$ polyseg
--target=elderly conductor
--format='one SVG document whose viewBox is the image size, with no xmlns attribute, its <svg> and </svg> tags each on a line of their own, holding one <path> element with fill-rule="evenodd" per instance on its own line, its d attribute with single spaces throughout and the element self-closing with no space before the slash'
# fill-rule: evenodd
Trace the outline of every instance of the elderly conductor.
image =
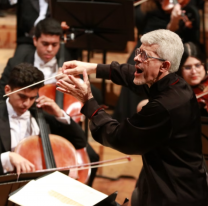
<svg viewBox="0 0 208 206">
<path fill-rule="evenodd" d="M 73 61 L 64 63 L 63 67 L 64 73 L 69 75 L 64 79 L 60 80 L 57 84 L 59 86 L 58 90 L 73 95 L 85 104 L 84 105 L 81 112 L 90 119 L 90 128 L 94 139 L 105 146 L 113 148 L 124 153 L 142 155 L 148 195 L 144 206 L 207 206 L 207 192 L 206 175 L 203 163 L 202 148 L 200 128 L 200 114 L 197 101 L 195 95 L 189 85 L 180 77 L 174 73 L 178 70 L 179 65 L 183 51 L 183 45 L 178 35 L 168 30 L 157 30 L 144 34 L 141 39 L 142 44 L 140 48 L 136 49 L 135 58 L 135 66 L 113 62 L 109 65 L 106 65 Z M 120 124 L 109 116 L 97 103 L 92 95 L 87 75 L 94 72 L 98 78 L 104 78 L 111 79 L 114 83 L 126 86 L 138 94 L 148 93 L 149 97 L 149 102 L 137 113 Z M 81 83 L 71 75 L 84 74 L 84 83 Z M 131 204 L 141 205 L 139 201 Z"/>
</svg>

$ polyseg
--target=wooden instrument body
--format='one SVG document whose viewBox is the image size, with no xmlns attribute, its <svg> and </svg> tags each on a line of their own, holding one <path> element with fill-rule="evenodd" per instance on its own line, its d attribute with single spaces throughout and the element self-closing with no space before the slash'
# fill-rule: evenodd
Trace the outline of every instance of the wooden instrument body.
<svg viewBox="0 0 208 206">
<path fill-rule="evenodd" d="M 64 94 L 63 101 L 63 110 L 70 116 L 71 116 L 74 121 L 78 123 L 81 121 L 82 115 L 80 112 L 81 108 L 82 108 L 83 104 L 80 102 L 74 97 L 68 94 Z M 53 99 L 55 102 L 56 96 L 56 85 L 54 84 L 49 84 L 39 89 L 39 94 L 40 96 L 44 95 L 51 99 Z"/>
<path fill-rule="evenodd" d="M 35 165 L 35 170 L 40 170 L 47 169 L 45 161 L 43 147 L 41 139 L 39 136 L 32 136 L 24 139 L 21 143 L 17 145 L 14 152 L 18 153 L 19 154 L 28 160 L 33 164 Z M 76 150 L 72 144 L 64 138 L 60 136 L 50 134 L 49 136 L 51 145 L 57 168 L 60 167 L 66 167 L 70 165 L 77 165 L 78 163 Z M 69 176 L 74 177 L 72 178 L 77 178 L 77 172 L 78 171 L 75 170 L 71 171 Z"/>
</svg>

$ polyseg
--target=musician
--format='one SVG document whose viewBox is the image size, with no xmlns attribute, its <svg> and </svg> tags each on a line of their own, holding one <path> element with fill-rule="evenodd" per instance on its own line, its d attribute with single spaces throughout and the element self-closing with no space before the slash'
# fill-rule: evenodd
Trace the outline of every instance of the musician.
<svg viewBox="0 0 208 206">
<path fill-rule="evenodd" d="M 33 52 L 29 52 L 25 54 L 19 58 L 14 57 L 10 58 L 2 74 L 0 81 L 0 99 L 2 99 L 4 94 L 4 88 L 7 83 L 9 76 L 10 72 L 14 66 L 20 63 L 25 62 L 32 64 L 42 71 L 44 74 L 44 78 L 48 78 L 57 74 L 58 70 L 58 66 L 59 56 L 58 52 L 60 47 L 60 39 L 62 34 L 62 30 L 61 26 L 59 22 L 51 18 L 47 18 L 40 21 L 36 26 L 35 31 L 35 35 L 33 38 L 33 42 L 36 48 Z M 101 93 L 96 87 L 92 85 L 92 89 L 93 93 L 100 104 L 102 103 L 102 98 Z M 54 78 L 44 83 L 46 84 L 55 83 L 56 79 Z"/>
<path fill-rule="evenodd" d="M 205 80 L 207 76 L 207 72 L 206 57 L 205 55 L 197 45 L 192 42 L 188 42 L 184 44 L 184 51 L 179 68 L 179 69 L 177 72 L 177 74 L 181 76 L 185 79 L 187 83 L 193 87 L 197 86 L 198 85 Z"/>
<path fill-rule="evenodd" d="M 0 3 L 0 7 L 3 9 L 16 8 L 16 13 L 17 23 L 16 27 L 17 45 L 15 51 L 14 57 L 19 60 L 26 55 L 31 52 L 34 52 L 35 48 L 33 44 L 33 39 L 32 37 L 34 32 L 34 28 L 37 23 L 41 20 L 49 16 L 49 13 L 48 2 L 44 0 L 1 0 Z M 16 64 L 21 63 L 21 61 L 16 63 Z"/>
<path fill-rule="evenodd" d="M 62 33 L 62 29 L 59 22 L 51 18 L 46 19 L 42 20 L 37 24 L 35 31 L 35 36 L 33 37 L 34 45 L 36 46 L 36 50 L 33 52 L 27 53 L 27 55 L 21 58 L 21 62 L 17 59 L 15 57 L 10 59 L 9 60 L 2 74 L 0 81 L 0 99 L 3 99 L 4 92 L 4 88 L 8 81 L 12 68 L 19 63 L 24 62 L 32 64 L 36 67 L 43 72 L 45 79 L 53 76 L 57 74 L 58 70 L 58 59 L 59 61 L 58 53 L 60 46 L 60 38 Z M 89 156 L 91 162 L 96 162 L 100 160 L 98 155 L 88 143 L 87 146 L 87 152 Z M 101 94 L 97 88 L 92 85 L 92 89 L 93 93 L 100 104 L 102 102 L 102 98 L 100 98 Z M 91 169 L 91 174 L 89 184 L 91 187 L 96 174 L 97 168 Z M 56 79 L 54 78 L 44 83 L 46 84 L 55 83 Z M 76 124 L 71 118 L 71 122 L 73 122 L 73 125 Z"/>
<path fill-rule="evenodd" d="M 156 30 L 143 35 L 141 39 L 142 43 L 141 47 L 136 50 L 135 61 L 137 65 L 120 64 L 113 62 L 109 65 L 105 65 L 72 61 L 64 63 L 63 68 L 65 74 L 70 74 L 67 79 L 57 82 L 58 90 L 73 95 L 85 104 L 84 105 L 81 112 L 91 119 L 90 126 L 93 138 L 100 143 L 124 153 L 142 155 L 146 181 L 149 193 L 146 201 L 146 205 L 167 206 L 173 205 L 178 206 L 189 206 L 193 205 L 202 206 L 207 206 L 207 191 L 206 176 L 202 161 L 202 149 L 200 127 L 200 115 L 197 101 L 192 90 L 184 80 L 175 73 L 178 69 L 183 51 L 183 45 L 181 40 L 178 35 L 168 30 Z M 129 118 L 120 124 L 109 116 L 96 102 L 91 93 L 86 71 L 90 73 L 96 72 L 97 77 L 107 78 L 112 80 L 114 83 L 121 84 L 128 87 L 135 92 L 140 93 L 145 91 L 143 85 L 149 85 L 149 101 L 145 107 L 140 112 Z M 81 85 L 72 75 L 76 75 L 82 71 L 84 75 L 85 83 Z M 135 205 L 140 205 L 140 202 L 136 202 Z"/>
<path fill-rule="evenodd" d="M 193 43 L 191 42 L 187 42 L 189 43 L 184 44 L 184 53 L 182 57 L 180 66 L 178 71 L 178 75 L 182 76 L 185 80 L 193 89 L 196 95 L 200 93 L 205 92 L 208 90 L 208 81 L 207 70 L 206 57 L 199 47 Z M 206 116 L 208 115 L 207 111 L 207 107 L 206 105 L 207 99 L 205 98 L 200 98 L 202 99 L 198 99 L 199 104 L 201 113 L 202 116 Z"/>
<path fill-rule="evenodd" d="M 13 152 L 14 149 L 20 141 L 32 135 L 39 135 L 40 130 L 36 120 L 34 107 L 31 106 L 36 102 L 37 106 L 45 111 L 44 116 L 52 134 L 60 135 L 70 141 L 76 149 L 80 149 L 86 146 L 87 142 L 84 133 L 78 124 L 70 120 L 70 117 L 62 110 L 58 106 L 54 101 L 44 96 L 42 96 L 37 99 L 38 91 L 43 84 L 37 84 L 32 87 L 9 95 L 6 101 L 0 101 L 0 152 L 1 156 L 0 169 L 0 175 L 17 169 L 17 173 L 24 172 L 30 172 L 35 170 L 34 165 L 18 154 Z M 8 83 L 5 87 L 5 93 L 7 94 L 20 88 L 27 86 L 44 79 L 43 73 L 32 65 L 27 63 L 22 63 L 13 68 L 10 74 Z"/>
</svg>

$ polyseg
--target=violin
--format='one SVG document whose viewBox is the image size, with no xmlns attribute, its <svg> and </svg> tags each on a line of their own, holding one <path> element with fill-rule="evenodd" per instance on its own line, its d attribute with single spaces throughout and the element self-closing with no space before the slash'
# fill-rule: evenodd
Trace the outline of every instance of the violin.
<svg viewBox="0 0 208 206">
<path fill-rule="evenodd" d="M 169 13 L 171 12 L 176 4 L 180 4 L 182 8 L 188 4 L 190 0 L 163 0 L 160 2 L 163 10 Z M 192 21 L 190 21 L 188 17 L 182 12 L 181 17 L 182 15 L 182 19 L 185 24 L 185 27 L 190 28 L 192 28 Z"/>
<path fill-rule="evenodd" d="M 208 111 L 208 74 L 200 84 L 193 88 L 193 90 L 196 96 L 198 103 L 204 107 L 206 107 L 207 113 Z"/>
</svg>

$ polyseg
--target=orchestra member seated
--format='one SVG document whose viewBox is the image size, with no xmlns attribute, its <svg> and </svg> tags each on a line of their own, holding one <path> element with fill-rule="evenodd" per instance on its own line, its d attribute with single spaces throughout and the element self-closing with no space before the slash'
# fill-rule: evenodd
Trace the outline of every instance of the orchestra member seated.
<svg viewBox="0 0 208 206">
<path fill-rule="evenodd" d="M 15 58 L 10 58 L 2 74 L 0 81 L 0 99 L 2 99 L 4 94 L 4 87 L 7 83 L 11 69 L 15 66 L 20 63 L 25 62 L 32 64 L 36 67 L 43 72 L 45 80 L 46 79 L 53 76 L 57 74 L 59 67 L 58 69 L 59 56 L 60 40 L 62 33 L 62 29 L 60 23 L 54 19 L 50 18 L 47 18 L 42 20 L 36 25 L 35 29 L 35 33 L 33 38 L 33 42 L 36 48 L 33 52 L 30 52 L 18 59 L 14 57 Z M 100 104 L 102 103 L 102 96 L 100 91 L 94 86 L 92 86 L 92 92 L 94 93 L 95 97 Z M 57 82 L 55 78 L 45 81 L 45 85 Z M 66 55 L 64 59 L 67 59 Z"/>
<path fill-rule="evenodd" d="M 0 149 L 1 158 L 0 167 L 0 173 L 1 175 L 15 170 L 18 174 L 20 173 L 31 172 L 35 170 L 34 165 L 18 154 L 13 152 L 18 143 L 22 140 L 32 135 L 39 135 L 40 130 L 34 115 L 35 106 L 31 106 L 36 102 L 37 107 L 41 108 L 45 111 L 44 116 L 46 121 L 49 126 L 51 133 L 64 137 L 72 143 L 76 149 L 80 149 L 86 147 L 87 142 L 86 141 L 85 135 L 80 126 L 71 120 L 69 116 L 62 110 L 58 106 L 54 101 L 44 96 L 37 98 L 39 88 L 44 84 L 37 84 L 32 87 L 10 94 L 6 101 L 1 101 L 0 104 Z M 43 73 L 32 65 L 27 63 L 22 63 L 13 68 L 9 77 L 8 83 L 5 87 L 5 93 L 7 94 L 44 79 Z"/>
<path fill-rule="evenodd" d="M 32 64 L 36 67 L 43 72 L 45 80 L 46 79 L 56 75 L 58 71 L 58 64 L 59 58 L 58 53 L 60 46 L 60 39 L 62 34 L 62 30 L 61 26 L 59 22 L 51 18 L 47 18 L 40 21 L 37 25 L 35 29 L 35 36 L 33 37 L 33 41 L 36 48 L 34 52 L 29 53 L 21 59 L 21 61 Z M 4 88 L 8 81 L 11 71 L 13 67 L 20 63 L 18 59 L 14 58 L 10 58 L 2 74 L 0 81 L 0 99 L 3 99 L 4 92 Z M 99 161 L 99 156 L 88 143 L 86 148 L 91 162 L 95 162 Z M 91 88 L 94 95 L 98 102 L 101 104 L 102 102 L 101 92 L 96 87 L 92 85 Z M 93 168 L 91 171 L 91 175 L 90 177 L 89 184 L 91 187 L 96 174 L 97 168 Z M 57 82 L 55 78 L 45 81 L 45 85 Z M 76 124 L 71 118 L 71 122 L 73 122 L 73 125 Z"/>
<path fill-rule="evenodd" d="M 179 69 L 177 73 L 184 78 L 187 83 L 192 87 L 196 95 L 203 92 L 207 92 L 208 90 L 208 77 L 207 72 L 206 57 L 203 52 L 202 52 L 198 46 L 191 42 L 187 42 L 189 43 L 184 44 L 184 52 L 181 61 Z M 206 102 L 208 101 L 207 96 L 208 95 L 206 95 L 201 98 L 198 99 L 199 105 L 200 105 L 201 113 L 202 116 L 207 116 L 207 109 Z"/>
</svg>

